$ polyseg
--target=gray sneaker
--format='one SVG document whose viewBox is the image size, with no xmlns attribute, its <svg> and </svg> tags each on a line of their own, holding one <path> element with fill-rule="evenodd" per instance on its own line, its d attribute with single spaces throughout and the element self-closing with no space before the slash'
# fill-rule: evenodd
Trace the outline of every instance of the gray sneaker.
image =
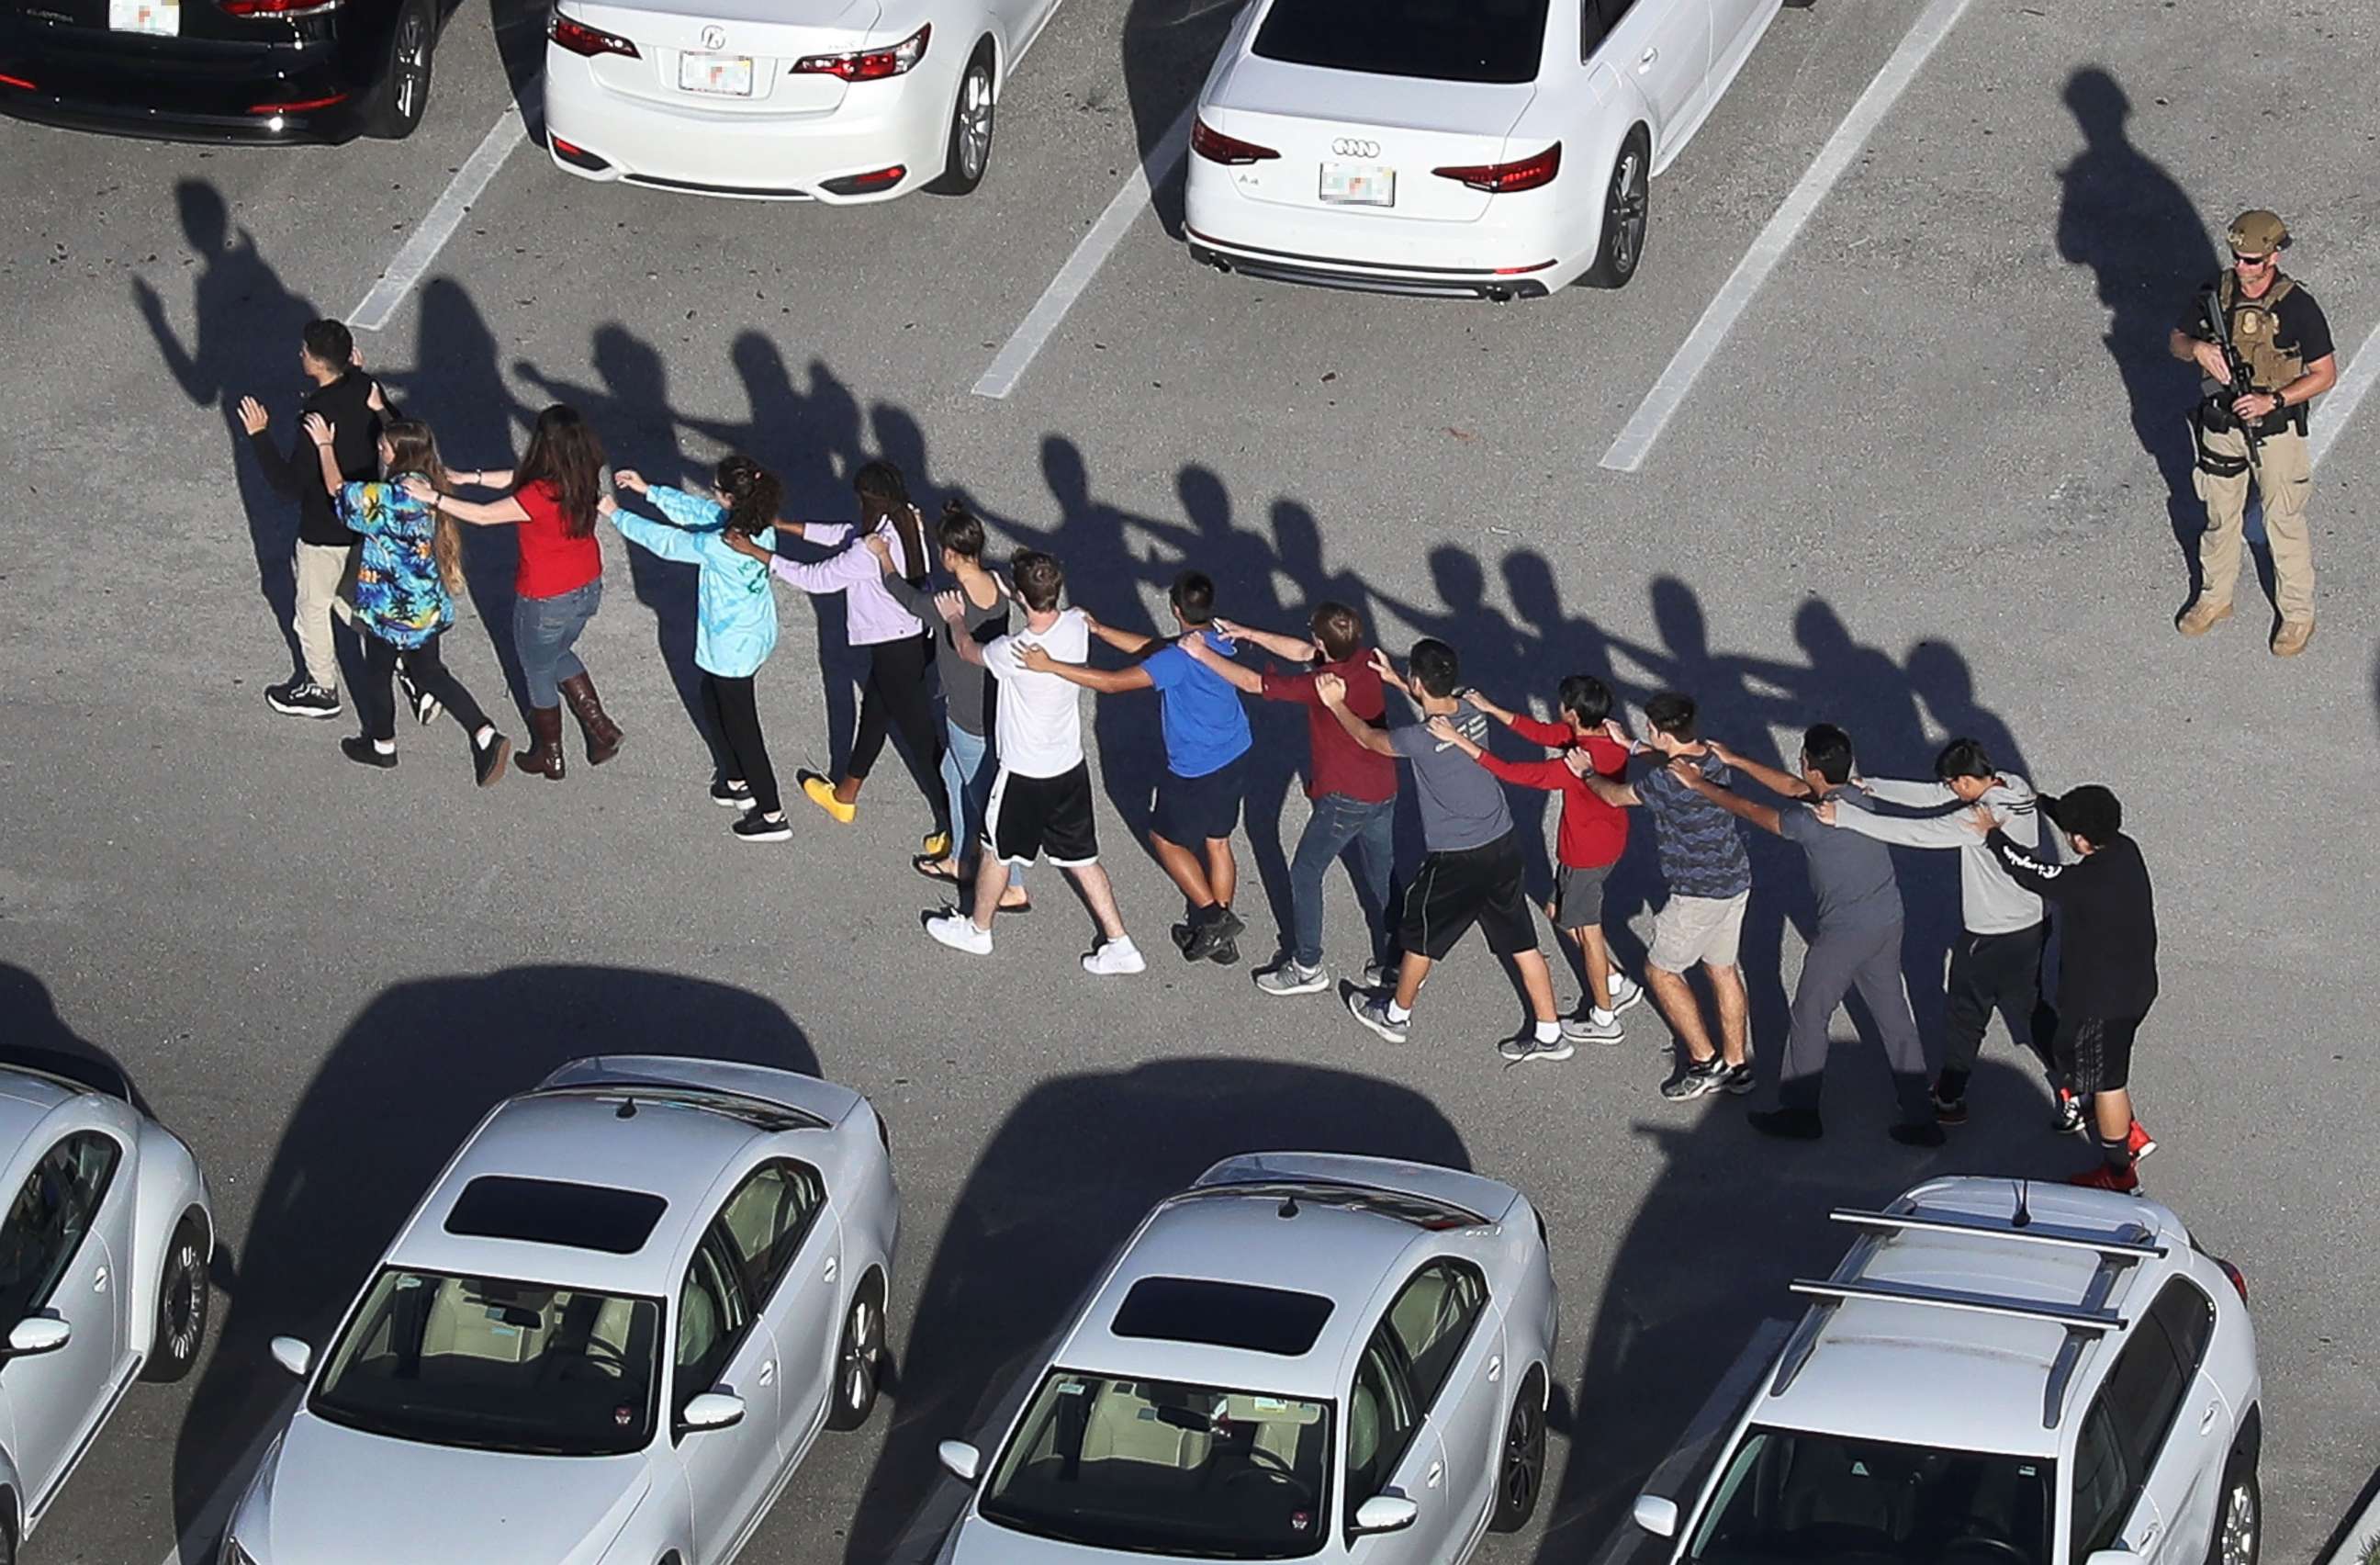
<svg viewBox="0 0 2380 1565">
<path fill-rule="evenodd" d="M 1661 1096 L 1671 1101 L 1688 1101 L 1723 1089 L 1730 1070 L 1722 1058 L 1715 1055 L 1709 1060 L 1689 1065 L 1679 1074 L 1660 1088 Z"/>
<path fill-rule="evenodd" d="M 1303 967 L 1293 959 L 1285 959 L 1273 968 L 1257 972 L 1255 976 L 1256 985 L 1266 994 L 1278 996 L 1298 996 L 1319 992 L 1331 987 L 1332 978 L 1323 966 Z"/>
<path fill-rule="evenodd" d="M 1350 991 L 1345 997 L 1347 1008 L 1356 1020 L 1386 1041 L 1396 1044 L 1408 1042 L 1411 1021 L 1410 1015 L 1403 1021 L 1391 1020 L 1388 1009 L 1388 999 L 1384 996 L 1366 994 L 1361 991 Z"/>
<path fill-rule="evenodd" d="M 1572 1043 L 1592 1043 L 1609 1045 L 1620 1043 L 1625 1031 L 1616 1018 L 1606 1012 L 1607 1020 L 1597 1021 L 1591 1012 L 1584 1015 L 1565 1019 L 1560 1023 L 1563 1037 Z"/>
<path fill-rule="evenodd" d="M 1645 997 L 1645 990 L 1640 984 L 1615 971 L 1610 973 L 1610 1004 L 1609 1008 L 1615 1014 L 1625 1011 L 1641 1002 Z"/>
<path fill-rule="evenodd" d="M 1550 1042 L 1537 1040 L 1532 1029 L 1499 1045 L 1499 1054 L 1509 1062 L 1517 1063 L 1529 1060 L 1560 1061 L 1571 1058 L 1575 1051 L 1568 1036 Z"/>
</svg>

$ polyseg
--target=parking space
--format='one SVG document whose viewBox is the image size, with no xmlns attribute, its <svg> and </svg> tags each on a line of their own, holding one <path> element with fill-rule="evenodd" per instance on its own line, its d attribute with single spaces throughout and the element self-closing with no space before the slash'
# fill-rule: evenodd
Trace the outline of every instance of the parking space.
<svg viewBox="0 0 2380 1565">
<path fill-rule="evenodd" d="M 933 496 L 964 492 L 1003 537 L 1058 550 L 1104 617 L 1153 626 L 1172 572 L 1196 562 L 1220 581 L 1228 614 L 1282 628 L 1338 594 L 1400 648 L 1421 633 L 1453 642 L 1481 687 L 1510 701 L 1578 667 L 1611 677 L 1633 703 L 1665 684 L 1695 691 L 1738 745 L 1781 755 L 1802 723 L 1852 727 L 1871 769 L 1914 775 L 1949 733 L 1977 733 L 2047 788 L 2098 778 L 2122 793 L 2158 877 L 2167 991 L 2143 1046 L 2153 1188 L 2249 1270 L 2268 1396 L 2269 1559 L 2305 1558 L 2370 1475 L 2380 1424 L 2366 1351 L 2380 1326 L 2366 1276 L 2341 1254 L 2379 1178 L 2361 1058 L 2364 891 L 2380 864 L 2363 823 L 2380 666 L 2356 611 L 2376 583 L 2362 542 L 2380 475 L 2380 402 L 2339 430 L 2317 474 L 2313 518 L 2326 607 L 2314 650 L 2293 665 L 2269 658 L 2244 611 L 2222 634 L 2183 643 L 2166 627 L 2184 586 L 2181 411 L 2195 393 L 2161 354 L 2220 220 L 2268 203 L 2291 218 L 2292 257 L 2350 353 L 2380 324 L 2380 216 L 2353 94 L 2309 79 L 2370 80 L 2380 43 L 2362 12 L 2335 7 L 2261 53 L 2233 48 L 2221 16 L 2119 3 L 1975 6 L 1949 32 L 1799 234 L 1634 471 L 1600 461 L 1810 162 L 1925 12 L 1913 0 L 1824 0 L 1784 15 L 1654 199 L 1645 270 L 1627 289 L 1496 309 L 1298 289 L 1193 269 L 1173 232 L 1180 176 L 1160 181 L 1006 395 L 974 389 L 1146 153 L 1179 116 L 1229 19 L 1195 0 L 1069 0 L 1003 100 L 994 171 L 967 200 L 783 208 L 711 202 L 564 176 L 533 143 L 505 159 L 366 350 L 452 460 L 499 464 L 538 407 L 579 405 L 616 460 L 675 480 L 730 446 L 785 473 L 801 514 L 840 515 L 849 472 L 891 454 Z M 1243 971 L 1166 966 L 1115 988 L 1082 982 L 1082 921 L 1053 880 L 1034 919 L 1002 924 L 998 958 L 963 969 L 918 934 L 934 890 L 908 872 L 918 811 L 896 771 L 874 783 L 857 825 L 802 818 L 774 855 L 732 842 L 698 793 L 707 764 L 663 653 L 686 634 L 685 584 L 605 544 L 613 591 L 583 647 L 631 744 L 600 774 L 471 795 L 449 729 L 406 739 L 406 766 L 358 780 L 321 733 L 265 713 L 285 654 L 256 583 L 277 515 L 223 404 L 247 389 L 293 405 L 295 324 L 364 297 L 516 98 L 534 110 L 520 29 L 460 14 L 440 54 L 431 120 L 413 141 L 272 153 L 160 146 L 0 124 L 1 258 L 20 373 L 0 381 L 16 498 L 0 513 L 0 958 L 27 1023 L 115 1056 L 200 1151 L 231 1237 L 217 1350 L 193 1386 L 128 1403 L 37 1540 L 35 1558 L 109 1562 L 212 1559 L 200 1538 L 286 1385 L 262 1344 L 274 1333 L 322 1330 L 400 1217 L 486 1105 L 570 1055 L 715 1028 L 759 1036 L 888 1109 L 909 1220 L 893 1305 L 903 1378 L 865 1434 L 820 1445 L 746 1558 L 756 1565 L 877 1565 L 951 1500 L 931 1465 L 935 1439 L 964 1432 L 1146 1203 L 1226 1152 L 1299 1141 L 1464 1160 L 1525 1186 L 1552 1222 L 1571 1412 L 1538 1526 L 1481 1557 L 1500 1565 L 1599 1551 L 1646 1473 L 1759 1321 L 1837 1245 L 1830 1204 L 1876 1200 L 1931 1170 L 2069 1172 L 2076 1155 L 2040 1130 L 2038 1087 L 2005 1059 L 1977 1083 L 1978 1125 L 1931 1159 L 1887 1144 L 1866 1051 L 1847 1050 L 1822 1148 L 1755 1145 L 1728 1104 L 1681 1110 L 1654 1097 L 1664 1035 L 1648 1007 L 1626 1042 L 1530 1079 L 1504 1072 L 1488 1048 L 1515 1020 L 1509 987 L 1484 954 L 1448 963 L 1408 1051 L 1361 1033 L 1329 1000 L 1273 1001 Z M 1148 948 L 1175 899 L 1124 829 L 1145 794 L 1154 713 L 1115 697 L 1092 717 L 1110 796 L 1101 814 L 1126 916 Z M 761 684 L 779 765 L 828 764 L 837 623 L 795 595 Z M 1755 1049 L 1771 1054 L 1801 938 L 1791 860 L 1759 860 Z M 1252 886 L 1283 901 L 1294 732 L 1259 724 L 1269 757 L 1246 831 Z M 483 623 L 508 611 L 508 551 L 474 550 L 473 606 L 451 661 L 493 711 L 504 675 Z M 1908 866 L 1915 964 L 1938 958 L 1956 889 Z M 1618 887 L 1640 930 L 1649 866 Z M 2285 126 L 2290 156 L 2238 127 Z"/>
</svg>

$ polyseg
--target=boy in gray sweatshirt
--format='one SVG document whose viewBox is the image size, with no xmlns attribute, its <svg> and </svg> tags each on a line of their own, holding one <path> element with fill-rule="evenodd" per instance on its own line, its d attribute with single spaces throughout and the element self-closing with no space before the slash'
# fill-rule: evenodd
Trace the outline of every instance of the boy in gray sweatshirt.
<svg viewBox="0 0 2380 1565">
<path fill-rule="evenodd" d="M 1948 812 L 1916 818 L 1820 807 L 1820 821 L 1888 843 L 1914 848 L 1952 850 L 1960 852 L 1963 934 L 1953 950 L 1949 971 L 1943 1065 L 1933 1090 L 1935 1114 L 1944 1125 L 1966 1122 L 1964 1096 L 1992 1013 L 1998 1010 L 2013 1041 L 2031 1049 L 2056 1080 L 2046 1037 L 2036 1022 L 2046 928 L 2041 898 L 2019 885 L 1967 823 L 1966 806 L 1985 807 L 2011 839 L 2028 846 L 2040 842 L 2034 789 L 2022 778 L 1995 770 L 1983 746 L 1973 739 L 1956 738 L 1937 754 L 1935 782 L 1856 778 L 1853 783 L 1882 802 L 1912 807 L 1944 807 Z"/>
</svg>

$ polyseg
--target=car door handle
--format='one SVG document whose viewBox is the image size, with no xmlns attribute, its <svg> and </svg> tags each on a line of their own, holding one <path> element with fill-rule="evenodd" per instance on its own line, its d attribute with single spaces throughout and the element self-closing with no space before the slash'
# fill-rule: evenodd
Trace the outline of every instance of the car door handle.
<svg viewBox="0 0 2380 1565">
<path fill-rule="evenodd" d="M 2220 1410 L 2219 1405 L 2210 1405 L 2203 1415 L 2199 1426 L 2199 1431 L 2202 1436 L 2211 1432 L 2216 1423 Z"/>
<path fill-rule="evenodd" d="M 109 1269 L 103 1265 L 95 1273 L 92 1287 L 94 1292 L 103 1292 L 106 1290 L 109 1280 Z"/>
<path fill-rule="evenodd" d="M 1444 1466 L 1442 1461 L 1432 1463 L 1427 1474 L 1425 1486 L 1434 1488 L 1440 1485 L 1444 1473 Z"/>
<path fill-rule="evenodd" d="M 822 1279 L 831 1283 L 838 1276 L 839 1264 L 837 1258 L 830 1257 L 825 1264 L 822 1272 Z"/>
<path fill-rule="evenodd" d="M 1658 47 L 1648 47 L 1640 57 L 1637 65 L 1640 71 L 1645 70 L 1658 61 L 1659 55 Z"/>
<path fill-rule="evenodd" d="M 1486 1368 L 1486 1379 L 1491 1383 L 1498 1383 L 1500 1379 L 1502 1362 L 1500 1355 L 1490 1359 Z"/>
<path fill-rule="evenodd" d="M 764 1362 L 758 1374 L 758 1382 L 764 1387 L 772 1384 L 775 1375 L 776 1366 L 773 1361 Z"/>
<path fill-rule="evenodd" d="M 2153 1521 L 2143 1527 L 2135 1541 L 2132 1552 L 2139 1553 L 2145 1553 L 2161 1530 L 2161 1522 Z"/>
</svg>

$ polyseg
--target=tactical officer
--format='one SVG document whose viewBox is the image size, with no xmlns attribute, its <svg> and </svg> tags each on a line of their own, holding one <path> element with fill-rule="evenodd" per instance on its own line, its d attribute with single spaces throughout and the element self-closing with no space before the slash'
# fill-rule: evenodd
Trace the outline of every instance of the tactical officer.
<svg viewBox="0 0 2380 1565">
<path fill-rule="evenodd" d="M 2199 636 L 2231 616 L 2250 479 L 2258 488 L 2275 567 L 2280 623 L 2269 642 L 2274 654 L 2292 657 L 2303 650 L 2313 630 L 2313 567 L 2305 509 L 2311 483 L 2306 406 L 2338 381 L 2337 359 L 2326 318 L 2310 293 L 2277 269 L 2277 254 L 2291 242 L 2282 219 L 2267 210 L 2241 213 L 2228 231 L 2234 264 L 2209 287 L 2169 339 L 2175 358 L 2196 362 L 2205 378 L 2206 396 L 2193 417 L 2198 453 L 2193 481 L 2208 514 L 2200 554 L 2202 579 L 2199 595 L 2176 622 L 2184 636 Z M 2209 296 L 2228 334 L 2232 353 L 2228 356 L 2204 308 Z M 2236 356 L 2246 384 L 2235 384 L 2229 365 Z"/>
</svg>

